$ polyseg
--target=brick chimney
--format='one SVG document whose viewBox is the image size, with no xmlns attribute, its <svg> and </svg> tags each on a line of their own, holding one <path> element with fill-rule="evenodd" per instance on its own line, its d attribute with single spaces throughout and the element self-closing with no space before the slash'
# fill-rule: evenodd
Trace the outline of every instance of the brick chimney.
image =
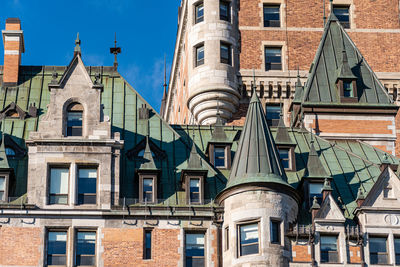
<svg viewBox="0 0 400 267">
<path fill-rule="evenodd" d="M 3 78 L 3 86 L 16 86 L 18 83 L 18 79 L 19 69 L 21 58 L 21 53 L 24 53 L 24 43 L 23 32 L 21 29 L 21 21 L 17 18 L 7 18 L 6 21 L 6 25 L 5 30 L 2 31 L 3 40 L 4 48 L 4 55 Z"/>
</svg>

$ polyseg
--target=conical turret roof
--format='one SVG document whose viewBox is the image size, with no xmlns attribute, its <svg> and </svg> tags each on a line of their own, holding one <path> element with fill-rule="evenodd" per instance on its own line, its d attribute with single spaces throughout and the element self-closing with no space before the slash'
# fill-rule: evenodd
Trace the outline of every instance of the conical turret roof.
<svg viewBox="0 0 400 267">
<path fill-rule="evenodd" d="M 314 140 L 311 132 L 311 139 L 310 144 L 311 142 L 310 151 L 308 157 L 308 159 L 305 177 L 310 178 L 324 178 L 329 177 L 329 175 L 325 169 L 319 157 L 314 145 Z"/>
<path fill-rule="evenodd" d="M 279 124 L 278 124 L 276 137 L 275 139 L 275 143 L 281 145 L 295 145 L 295 144 L 289 135 L 288 131 L 285 125 L 283 119 L 283 115 L 281 110 L 280 117 Z"/>
<path fill-rule="evenodd" d="M 203 170 L 201 159 L 200 155 L 198 154 L 194 141 L 194 137 L 193 139 L 192 146 L 188 162 L 187 170 Z"/>
<path fill-rule="evenodd" d="M 227 186 L 227 188 L 243 184 L 254 183 L 275 183 L 289 186 L 287 182 L 287 177 L 281 164 L 279 155 L 269 128 L 267 124 L 266 117 L 259 99 L 253 87 L 253 94 L 249 105 L 245 123 L 234 159 L 230 176 Z"/>
</svg>

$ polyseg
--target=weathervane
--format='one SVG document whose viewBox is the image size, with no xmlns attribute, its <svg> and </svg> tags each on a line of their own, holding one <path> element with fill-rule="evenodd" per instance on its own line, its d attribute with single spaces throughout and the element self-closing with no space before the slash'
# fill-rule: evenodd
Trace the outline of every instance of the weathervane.
<svg viewBox="0 0 400 267">
<path fill-rule="evenodd" d="M 116 32 L 115 34 L 114 47 L 111 47 L 110 49 L 110 53 L 113 54 L 114 54 L 114 70 L 116 71 L 118 67 L 117 55 L 122 52 L 120 47 L 117 47 Z"/>
</svg>

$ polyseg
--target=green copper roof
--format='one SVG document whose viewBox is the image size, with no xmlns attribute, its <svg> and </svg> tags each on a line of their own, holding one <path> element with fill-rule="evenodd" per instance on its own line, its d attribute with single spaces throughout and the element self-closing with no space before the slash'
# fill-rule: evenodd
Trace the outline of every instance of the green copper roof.
<svg viewBox="0 0 400 267">
<path fill-rule="evenodd" d="M 312 135 L 311 134 L 311 139 L 310 143 L 311 143 L 310 149 L 308 157 L 307 166 L 305 174 L 305 177 L 310 178 L 325 178 L 329 176 L 320 160 L 317 152 L 314 145 L 314 140 Z"/>
<path fill-rule="evenodd" d="M 306 84 L 302 103 L 311 102 L 317 105 L 320 103 L 340 103 L 340 97 L 338 89 L 336 85 L 337 80 L 341 75 L 344 78 L 356 78 L 356 83 L 358 99 L 358 103 L 381 104 L 389 104 L 394 103 L 358 49 L 345 31 L 336 17 L 332 13 L 325 27 L 323 35 L 314 60 L 312 64 L 312 68 Z"/>
<path fill-rule="evenodd" d="M 285 184 L 287 185 L 287 179 L 280 161 L 279 155 L 269 128 L 267 124 L 266 117 L 256 92 L 253 89 L 253 95 L 250 101 L 245 123 L 240 139 L 238 147 L 233 162 L 229 180 L 227 187 L 237 186 L 235 185 L 257 182 L 265 182 Z"/>
<path fill-rule="evenodd" d="M 227 138 L 227 137 L 224 131 L 223 124 L 220 115 L 219 111 L 217 111 L 217 118 L 216 122 L 214 126 L 214 130 L 212 134 L 212 137 L 210 141 L 212 143 L 226 143 L 231 141 Z"/>
<path fill-rule="evenodd" d="M 3 133 L 0 148 L 0 169 L 8 169 L 10 168 L 7 157 L 5 149 L 5 140 L 4 135 Z"/>
<path fill-rule="evenodd" d="M 144 162 L 141 164 L 139 170 L 157 170 L 156 165 L 155 165 L 151 150 L 150 149 L 148 137 L 146 137 L 146 144 L 143 157 Z"/>
<path fill-rule="evenodd" d="M 281 145 L 291 145 L 295 144 L 289 135 L 288 131 L 285 125 L 283 120 L 283 116 L 282 112 L 281 112 L 276 135 L 275 139 L 275 143 Z"/>
</svg>

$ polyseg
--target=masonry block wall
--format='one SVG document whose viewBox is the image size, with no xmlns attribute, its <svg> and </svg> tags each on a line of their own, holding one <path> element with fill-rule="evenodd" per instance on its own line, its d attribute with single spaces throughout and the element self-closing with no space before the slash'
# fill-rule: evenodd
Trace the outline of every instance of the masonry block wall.
<svg viewBox="0 0 400 267">
<path fill-rule="evenodd" d="M 292 262 L 311 262 L 311 248 L 309 244 L 305 244 L 297 243 L 295 241 L 293 242 L 292 243 L 292 252 L 291 250 L 292 258 Z"/>
</svg>

